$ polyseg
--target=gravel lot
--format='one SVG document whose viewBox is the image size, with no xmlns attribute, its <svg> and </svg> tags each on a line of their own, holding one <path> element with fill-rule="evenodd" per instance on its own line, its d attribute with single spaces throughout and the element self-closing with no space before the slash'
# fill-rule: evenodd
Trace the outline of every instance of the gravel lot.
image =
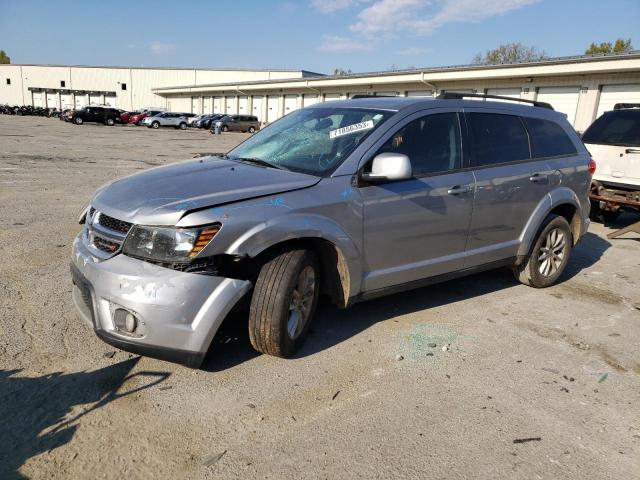
<svg viewBox="0 0 640 480">
<path fill-rule="evenodd" d="M 358 305 L 344 312 L 323 304 L 306 347 L 294 360 L 284 360 L 257 354 L 250 347 L 242 317 L 229 317 L 200 371 L 118 351 L 100 341 L 75 315 L 70 296 L 69 256 L 72 240 L 81 227 L 75 222 L 79 210 L 98 186 L 114 177 L 188 158 L 198 153 L 226 151 L 246 136 L 230 133 L 216 138 L 205 131 L 150 130 L 142 127 L 86 125 L 79 127 L 53 119 L 0 116 L 0 420 L 0 478 L 275 478 L 386 478 L 631 479 L 640 473 L 640 237 L 633 234 L 612 241 L 605 238 L 612 229 L 595 223 L 576 250 L 561 284 L 541 291 L 516 284 L 508 270 L 498 270 Z M 640 220 L 640 216 L 626 213 L 618 225 Z"/>
</svg>

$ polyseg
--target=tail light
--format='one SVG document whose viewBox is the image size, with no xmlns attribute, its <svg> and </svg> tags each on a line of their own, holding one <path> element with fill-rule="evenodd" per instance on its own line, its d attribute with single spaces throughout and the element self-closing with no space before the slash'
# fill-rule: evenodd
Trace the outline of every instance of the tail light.
<svg viewBox="0 0 640 480">
<path fill-rule="evenodd" d="M 596 170 L 596 162 L 592 159 L 591 158 L 588 164 L 588 168 L 589 174 L 593 176 L 595 174 Z"/>
</svg>

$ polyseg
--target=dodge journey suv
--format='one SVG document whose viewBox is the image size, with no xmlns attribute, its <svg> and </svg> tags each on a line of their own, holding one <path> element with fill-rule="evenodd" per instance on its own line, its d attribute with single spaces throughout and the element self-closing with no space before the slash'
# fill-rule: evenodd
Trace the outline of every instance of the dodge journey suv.
<svg viewBox="0 0 640 480">
<path fill-rule="evenodd" d="M 314 317 L 319 297 L 323 294 L 341 308 L 363 300 L 491 268 L 510 266 L 518 281 L 536 288 L 555 284 L 569 261 L 571 250 L 588 228 L 589 201 L 588 189 L 595 166 L 579 137 L 563 116 L 544 104 L 525 105 L 464 100 L 461 94 L 450 93 L 435 99 L 403 98 L 366 98 L 319 104 L 295 111 L 270 125 L 224 155 L 205 157 L 156 168 L 101 186 L 79 218 L 84 227 L 74 242 L 72 258 L 73 300 L 82 318 L 103 341 L 125 350 L 199 367 L 225 316 L 237 305 L 250 304 L 247 315 L 250 342 L 257 351 L 288 358 L 300 348 Z"/>
</svg>

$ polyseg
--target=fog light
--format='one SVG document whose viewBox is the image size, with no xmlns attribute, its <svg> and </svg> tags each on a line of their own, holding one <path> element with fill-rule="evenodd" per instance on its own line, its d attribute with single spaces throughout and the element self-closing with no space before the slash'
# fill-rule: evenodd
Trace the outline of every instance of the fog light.
<svg viewBox="0 0 640 480">
<path fill-rule="evenodd" d="M 125 318 L 125 330 L 130 333 L 133 333 L 136 329 L 137 325 L 137 321 L 134 315 L 128 312 Z"/>
<path fill-rule="evenodd" d="M 113 313 L 113 318 L 116 329 L 122 332 L 130 334 L 134 334 L 139 327 L 139 323 L 138 319 L 135 314 L 123 308 L 116 308 Z"/>
</svg>

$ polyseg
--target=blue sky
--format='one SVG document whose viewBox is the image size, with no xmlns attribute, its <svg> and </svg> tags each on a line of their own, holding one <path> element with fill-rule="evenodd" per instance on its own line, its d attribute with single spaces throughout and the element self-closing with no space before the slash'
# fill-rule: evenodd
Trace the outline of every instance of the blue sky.
<svg viewBox="0 0 640 480">
<path fill-rule="evenodd" d="M 338 67 L 358 72 L 397 68 L 466 64 L 475 54 L 508 42 L 519 42 L 545 50 L 550 57 L 581 54 L 592 41 L 610 41 L 618 37 L 631 38 L 636 49 L 640 49 L 640 0 L 252 0 L 178 1 L 148 0 L 72 1 L 0 0 L 0 47 L 10 55 L 13 63 L 30 63 L 152 66 L 275 68 L 294 68 L 329 73 Z"/>
</svg>

